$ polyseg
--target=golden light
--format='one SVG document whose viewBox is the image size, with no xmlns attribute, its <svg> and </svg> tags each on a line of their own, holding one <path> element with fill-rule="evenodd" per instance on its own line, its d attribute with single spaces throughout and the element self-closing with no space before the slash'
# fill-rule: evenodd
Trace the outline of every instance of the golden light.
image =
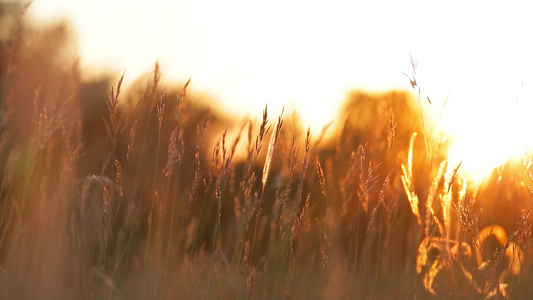
<svg viewBox="0 0 533 300">
<path fill-rule="evenodd" d="M 463 85 L 443 96 L 438 103 L 434 103 L 433 112 L 441 128 L 451 134 L 453 141 L 448 158 L 454 167 L 461 163 L 461 168 L 473 183 L 478 184 L 497 167 L 503 164 L 510 158 L 520 158 L 527 154 L 533 147 L 533 120 L 530 115 L 533 110 L 533 93 L 531 75 L 527 77 L 510 76 L 506 78 L 499 78 L 497 71 L 488 71 L 487 74 L 477 74 L 477 78 L 473 76 L 469 78 L 471 82 L 466 81 Z M 499 70 L 507 74 L 518 72 L 521 68 L 511 69 L 500 68 Z"/>
<path fill-rule="evenodd" d="M 316 134 L 335 117 L 349 89 L 381 90 L 411 88 L 403 73 L 411 73 L 410 54 L 418 62 L 417 75 L 423 94 L 431 98 L 433 115 L 441 126 L 455 138 L 449 159 L 455 164 L 463 162 L 461 169 L 478 182 L 495 166 L 532 148 L 531 128 L 533 65 L 533 46 L 528 40 L 533 23 L 526 5 L 519 2 L 508 2 L 504 4 L 451 2 L 436 5 L 421 1 L 333 1 L 326 3 L 303 1 L 271 1 L 260 3 L 239 0 L 221 1 L 116 1 L 34 0 L 30 14 L 37 20 L 53 20 L 59 17 L 68 17 L 77 31 L 83 69 L 93 72 L 105 68 L 121 72 L 126 69 L 126 83 L 131 83 L 138 75 L 151 70 L 155 61 L 159 60 L 166 79 L 183 81 L 192 76 L 192 88 L 207 93 L 220 101 L 227 110 L 237 114 L 259 116 L 267 102 L 271 112 L 279 112 L 283 106 L 293 107 L 301 113 L 303 124 L 309 124 Z"/>
</svg>

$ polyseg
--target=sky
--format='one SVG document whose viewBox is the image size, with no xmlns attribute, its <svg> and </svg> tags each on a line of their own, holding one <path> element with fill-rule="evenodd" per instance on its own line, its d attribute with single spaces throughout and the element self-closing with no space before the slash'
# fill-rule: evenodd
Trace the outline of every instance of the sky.
<svg viewBox="0 0 533 300">
<path fill-rule="evenodd" d="M 185 81 L 191 76 L 191 88 L 204 92 L 219 100 L 222 106 L 235 113 L 257 116 L 268 102 L 270 113 L 277 114 L 284 106 L 297 109 L 302 116 L 302 121 L 316 132 L 335 117 L 348 91 L 355 88 L 373 91 L 411 88 L 406 74 L 412 74 L 411 57 L 417 62 L 417 82 L 423 89 L 423 95 L 431 98 L 434 115 L 443 129 L 454 136 L 455 142 L 450 157 L 473 174 L 486 172 L 509 157 L 533 148 L 533 139 L 529 136 L 533 123 L 528 116 L 533 108 L 533 44 L 530 40 L 533 23 L 525 2 L 467 1 L 310 1 L 278 0 L 262 1 L 228 0 L 224 1 L 190 0 L 165 1 L 83 0 L 34 0 L 29 12 L 36 21 L 52 21 L 63 17 L 71 21 L 77 33 L 82 67 L 86 70 L 110 69 L 119 73 L 126 72 L 125 83 L 131 83 L 141 74 L 152 70 L 155 62 L 160 61 L 164 78 L 170 81 Z"/>
</svg>

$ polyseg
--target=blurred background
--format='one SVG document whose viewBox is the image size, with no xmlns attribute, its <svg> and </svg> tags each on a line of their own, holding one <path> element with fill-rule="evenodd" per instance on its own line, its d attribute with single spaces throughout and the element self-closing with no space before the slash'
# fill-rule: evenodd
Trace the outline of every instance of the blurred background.
<svg viewBox="0 0 533 300">
<path fill-rule="evenodd" d="M 81 68 L 85 77 L 98 76 L 105 71 L 117 75 L 125 71 L 125 85 L 130 85 L 141 75 L 152 70 L 155 61 L 160 61 L 165 80 L 183 82 L 192 77 L 191 88 L 204 93 L 232 114 L 258 117 L 267 102 L 272 112 L 279 112 L 283 106 L 298 109 L 303 124 L 318 134 L 324 125 L 335 119 L 350 90 L 378 91 L 411 88 L 407 76 L 413 73 L 410 57 L 416 62 L 416 78 L 425 104 L 430 97 L 433 116 L 437 118 L 441 129 L 450 133 L 456 140 L 451 156 L 455 162 L 464 161 L 463 169 L 471 169 L 471 173 L 485 173 L 511 156 L 521 154 L 533 145 L 528 128 L 532 125 L 526 114 L 532 108 L 533 46 L 528 40 L 529 28 L 533 28 L 533 20 L 528 17 L 525 3 L 515 0 L 502 5 L 496 3 L 451 1 L 435 4 L 422 1 L 333 1 L 326 3 L 310 3 L 306 1 L 271 1 L 263 3 L 236 0 L 224 1 L 136 1 L 94 1 L 36 0 L 31 5 L 28 17 L 34 24 L 47 24 L 68 21 L 74 42 L 79 50 Z M 478 154 L 481 149 L 492 152 L 482 157 Z"/>
<path fill-rule="evenodd" d="M 327 123 L 337 120 L 337 116 L 352 89 L 373 92 L 398 89 L 411 91 L 437 127 L 428 129 L 429 134 L 440 130 L 454 139 L 448 158 L 456 165 L 462 161 L 462 169 L 473 178 L 481 178 L 510 157 L 520 156 L 532 148 L 533 142 L 530 131 L 533 121 L 528 117 L 533 105 L 533 71 L 532 45 L 527 41 L 528 31 L 533 25 L 523 1 L 512 1 L 504 6 L 485 3 L 461 3 L 453 1 L 437 5 L 416 1 L 379 1 L 370 3 L 335 1 L 326 5 L 305 3 L 301 1 L 272 1 L 268 3 L 249 3 L 245 1 L 154 1 L 149 4 L 139 1 L 87 1 L 35 0 L 23 18 L 33 27 L 32 36 L 42 35 L 43 28 L 61 25 L 68 39 L 55 56 L 55 60 L 77 60 L 82 80 L 116 79 L 125 71 L 124 86 L 128 88 L 152 71 L 156 61 L 160 62 L 163 80 L 170 84 L 192 79 L 190 87 L 208 99 L 209 105 L 231 113 L 234 120 L 248 116 L 258 118 L 267 103 L 271 112 L 279 113 L 284 106 L 290 111 L 297 111 L 303 127 L 310 126 L 313 133 L 318 134 Z M 4 9 L 5 23 L 14 22 L 18 14 Z M 22 6 L 24 1 L 2 1 L 6 7 Z M 45 41 L 44 47 L 57 48 L 56 41 Z M 2 35 L 9 35 L 9 26 L 3 26 Z M 417 84 L 411 88 L 413 78 Z"/>
<path fill-rule="evenodd" d="M 531 298 L 532 262 L 519 260 L 516 267 L 511 258 L 532 253 L 529 217 L 532 156 L 522 155 L 531 149 L 531 49 L 524 38 L 532 27 L 522 3 L 467 5 L 451 2 L 438 6 L 415 2 L 331 3 L 321 5 L 298 2 L 270 2 L 266 4 L 231 1 L 222 3 L 198 2 L 86 2 L 36 1 L 32 3 L 0 1 L 0 295 L 15 299 L 130 298 L 212 298 L 223 293 L 227 299 L 270 295 L 276 298 L 347 298 L 368 293 L 370 299 L 400 294 L 408 298 L 428 298 L 440 286 L 442 295 L 470 298 L 484 297 L 508 286 L 518 298 Z M 471 253 L 482 241 L 480 231 L 492 232 L 497 224 L 496 245 L 483 253 Z M 502 249 L 512 242 L 518 247 L 510 259 Z M 466 180 L 486 180 L 479 187 Z M 507 273 L 497 277 L 500 266 Z"/>
</svg>

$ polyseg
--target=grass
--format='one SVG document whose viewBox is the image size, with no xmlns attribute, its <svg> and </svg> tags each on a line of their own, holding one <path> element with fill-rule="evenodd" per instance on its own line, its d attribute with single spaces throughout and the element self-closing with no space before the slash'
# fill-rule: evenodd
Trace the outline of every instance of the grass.
<svg viewBox="0 0 533 300">
<path fill-rule="evenodd" d="M 493 172 L 480 187 L 470 186 L 458 166 L 449 166 L 446 160 L 446 144 L 423 117 L 420 97 L 399 91 L 375 94 L 353 91 L 345 105 L 342 126 L 325 128 L 323 135 L 314 136 L 299 125 L 295 116 L 285 112 L 273 118 L 265 107 L 262 120 L 245 120 L 238 126 L 188 88 L 188 84 L 163 86 L 158 64 L 149 81 L 144 79 L 125 93 L 121 88 L 123 78 L 83 81 L 75 63 L 57 59 L 45 39 L 36 38 L 33 46 L 20 42 L 37 34 L 20 22 L 16 38 L 2 41 L 11 55 L 2 57 L 2 83 L 0 149 L 0 294 L 7 299 L 357 299 L 528 298 L 532 297 L 530 213 L 531 201 L 531 157 L 507 163 Z M 59 41 L 64 40 L 65 30 L 59 25 L 44 33 Z M 414 75 L 410 79 L 416 94 L 418 87 Z"/>
</svg>

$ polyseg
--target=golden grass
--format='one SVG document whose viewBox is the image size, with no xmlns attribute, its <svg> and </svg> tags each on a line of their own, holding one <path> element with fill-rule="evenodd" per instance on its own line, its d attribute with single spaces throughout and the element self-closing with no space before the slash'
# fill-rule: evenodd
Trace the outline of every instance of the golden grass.
<svg viewBox="0 0 533 300">
<path fill-rule="evenodd" d="M 315 139 L 283 112 L 272 125 L 266 107 L 261 121 L 246 120 L 239 127 L 188 88 L 189 82 L 163 88 L 158 64 L 149 82 L 121 92 L 122 74 L 114 88 L 108 80 L 83 83 L 76 68 L 53 75 L 53 51 L 44 45 L 34 49 L 15 46 L 17 73 L 2 71 L 2 99 L 0 142 L 0 299 L 352 299 L 529 298 L 533 297 L 530 223 L 531 192 L 530 164 L 505 164 L 477 189 L 469 186 L 459 167 L 447 164 L 445 150 L 433 135 L 429 123 L 421 121 L 416 102 L 408 92 L 373 94 L 354 92 L 348 97 L 341 128 L 327 128 Z M 41 54 L 38 65 L 30 58 Z M 235 154 L 244 147 L 242 159 Z M 411 85 L 418 87 L 413 74 Z"/>
</svg>

